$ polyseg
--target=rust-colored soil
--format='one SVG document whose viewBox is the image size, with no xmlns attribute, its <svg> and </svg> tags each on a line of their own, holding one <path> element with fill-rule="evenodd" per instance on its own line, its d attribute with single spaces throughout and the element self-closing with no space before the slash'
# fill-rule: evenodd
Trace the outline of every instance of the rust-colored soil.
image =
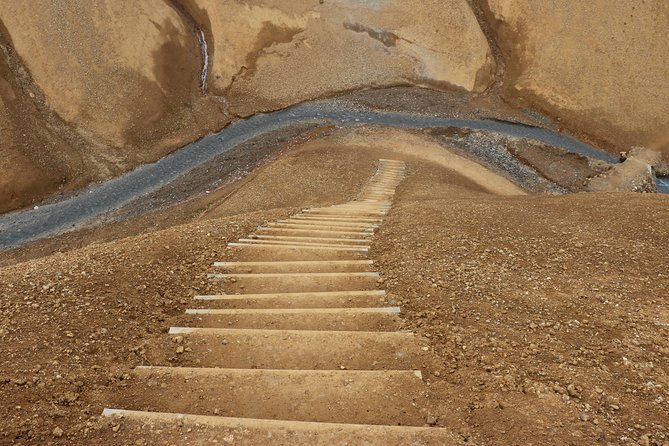
<svg viewBox="0 0 669 446">
<path fill-rule="evenodd" d="M 394 153 L 394 158 L 406 159 L 410 173 L 398 191 L 392 211 L 373 241 L 370 257 L 378 261 L 385 288 L 403 309 L 403 324 L 428 340 L 430 357 L 424 361 L 423 375 L 430 389 L 420 404 L 435 408 L 436 422 L 475 444 L 616 444 L 627 441 L 663 445 L 669 434 L 667 361 L 669 357 L 669 307 L 666 301 L 669 284 L 666 264 L 668 197 L 619 194 L 582 194 L 558 197 L 500 196 L 430 159 Z M 194 295 L 216 290 L 204 277 L 212 262 L 230 257 L 225 242 L 247 235 L 260 223 L 281 218 L 304 206 L 349 201 L 369 177 L 374 161 L 388 152 L 372 143 L 357 144 L 354 150 L 333 144 L 316 143 L 281 158 L 220 195 L 129 223 L 79 239 L 75 233 L 48 248 L 65 251 L 40 257 L 40 248 L 24 248 L 24 258 L 37 257 L 0 268 L 0 339 L 4 348 L 0 364 L 0 444 L 134 444 L 124 424 L 99 418 L 102 408 L 122 396 L 133 366 L 181 361 L 164 330 L 178 322 Z M 155 231 L 145 229 L 178 214 L 182 225 Z M 183 433 L 178 426 L 143 444 L 170 443 L 168 434 Z"/>
<path fill-rule="evenodd" d="M 605 172 L 609 167 L 606 163 L 589 159 L 584 156 L 567 152 L 563 150 L 537 143 L 522 141 L 514 141 L 508 145 L 507 149 L 520 160 L 535 169 L 539 174 L 572 192 L 583 191 L 587 184 L 588 179 Z"/>
</svg>

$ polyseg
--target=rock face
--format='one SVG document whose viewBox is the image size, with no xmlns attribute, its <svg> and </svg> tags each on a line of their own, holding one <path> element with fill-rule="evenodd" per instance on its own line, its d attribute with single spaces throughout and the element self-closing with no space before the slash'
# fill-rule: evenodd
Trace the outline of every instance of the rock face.
<svg viewBox="0 0 669 446">
<path fill-rule="evenodd" d="M 200 0 L 93 0 L 85 5 L 73 0 L 37 0 L 29 2 L 0 2 L 0 44 L 4 48 L 0 62 L 8 66 L 0 71 L 0 122 L 2 126 L 1 154 L 0 213 L 29 204 L 61 188 L 74 189 L 92 181 L 105 179 L 161 157 L 172 150 L 228 123 L 232 114 L 248 115 L 352 89 L 403 84 L 482 91 L 488 86 L 496 68 L 487 42 L 466 0 L 425 1 L 375 0 L 282 1 Z M 24 118 L 30 114 L 16 111 L 16 101 L 34 112 L 34 119 Z M 203 60 L 208 61 L 205 88 L 201 91 Z M 13 68 L 7 64 L 10 51 L 16 58 Z M 18 168 L 17 175 L 10 174 L 12 164 Z"/>
<path fill-rule="evenodd" d="M 0 38 L 0 212 L 5 212 L 12 209 L 30 204 L 33 197 L 46 195 L 55 192 L 66 178 L 71 177 L 72 172 L 69 167 L 78 164 L 72 148 L 76 141 L 66 141 L 52 130 L 53 120 L 48 120 L 39 104 L 34 86 L 20 69 L 16 70 L 18 62 L 15 53 Z"/>
<path fill-rule="evenodd" d="M 597 192 L 628 192 L 651 193 L 657 192 L 657 186 L 654 172 L 662 173 L 666 172 L 666 165 L 658 152 L 641 147 L 634 147 L 627 153 L 627 157 L 624 162 L 613 166 L 610 170 L 590 179 L 587 185 L 587 190 Z"/>
<path fill-rule="evenodd" d="M 160 121 L 172 112 L 176 113 L 197 89 L 197 76 L 199 55 L 196 42 L 178 12 L 161 0 L 150 0 L 139 2 L 108 0 L 94 0 L 84 5 L 75 1 L 36 0 L 29 2 L 0 2 L 0 16 L 12 45 L 35 81 L 43 91 L 53 111 L 67 122 L 77 125 L 114 146 L 122 147 L 140 134 L 143 129 L 160 127 Z"/>
<path fill-rule="evenodd" d="M 173 149 L 225 124 L 227 120 L 216 104 L 199 100 L 199 74 L 202 64 L 197 42 L 189 24 L 175 8 L 161 0 L 141 1 L 92 0 L 84 5 L 76 1 L 37 0 L 29 2 L 0 2 L 0 156 L 0 213 L 31 204 L 54 192 L 77 189 L 92 181 L 103 180 L 131 169 L 140 164 L 157 160 Z"/>
<path fill-rule="evenodd" d="M 355 89 L 407 85 L 439 89 L 458 89 L 473 93 L 488 92 L 494 80 L 502 80 L 502 94 L 512 104 L 537 108 L 558 119 L 563 127 L 588 135 L 614 152 L 639 144 L 656 150 L 669 159 L 669 90 L 667 67 L 669 63 L 669 4 L 662 0 L 649 0 L 642 4 L 620 0 L 567 1 L 497 0 L 198 0 L 91 0 L 84 5 L 74 0 L 0 1 L 0 212 L 27 206 L 57 191 L 66 191 L 120 174 L 140 164 L 155 161 L 171 151 L 211 131 L 222 128 L 233 119 Z M 495 38 L 506 67 L 499 74 L 488 39 Z M 479 22 L 492 26 L 487 39 Z M 483 13 L 477 17 L 470 3 Z"/>
<path fill-rule="evenodd" d="M 319 3 L 311 0 L 249 2 L 238 0 L 191 0 L 185 5 L 214 42 L 209 49 L 212 54 L 211 77 L 208 84 L 210 94 L 225 96 L 235 112 L 246 115 L 261 110 L 273 109 L 351 89 L 405 84 L 462 88 L 469 91 L 482 91 L 489 85 L 495 69 L 489 46 L 470 7 L 465 0 L 429 1 L 384 0 L 379 1 L 331 0 Z"/>
<path fill-rule="evenodd" d="M 484 0 L 490 12 L 489 19 L 493 21 L 497 40 L 507 62 L 504 90 L 505 97 L 520 106 L 529 105 L 543 110 L 560 119 L 565 127 L 587 134 L 617 148 L 640 144 L 662 151 L 669 157 L 669 140 L 666 136 L 669 126 L 669 87 L 668 78 L 669 54 L 666 50 L 669 45 L 669 3 L 663 0 L 649 0 L 641 3 L 621 0 L 594 0 L 585 2 L 569 0 L 542 1 L 528 0 Z"/>
</svg>

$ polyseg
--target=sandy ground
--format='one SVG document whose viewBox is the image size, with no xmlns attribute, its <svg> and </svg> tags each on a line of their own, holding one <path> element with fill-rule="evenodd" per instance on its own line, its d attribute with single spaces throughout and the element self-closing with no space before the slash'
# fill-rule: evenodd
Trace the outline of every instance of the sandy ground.
<svg viewBox="0 0 669 446">
<path fill-rule="evenodd" d="M 371 257 L 379 260 L 386 288 L 402 304 L 404 324 L 429 340 L 432 361 L 425 363 L 430 402 L 439 423 L 475 444 L 664 444 L 669 438 L 667 378 L 669 309 L 663 299 L 669 289 L 666 262 L 668 198 L 663 196 L 615 194 L 580 194 L 556 197 L 496 194 L 491 180 L 499 175 L 462 167 L 462 175 L 431 156 L 429 146 L 423 153 L 402 154 L 401 145 L 415 141 L 416 135 L 389 135 L 398 145 L 390 150 L 378 135 L 351 134 L 348 147 L 328 140 L 313 142 L 282 157 L 221 194 L 88 234 L 72 234 L 48 245 L 2 255 L 5 266 L 0 269 L 0 336 L 5 347 L 0 364 L 1 442 L 9 444 L 117 444 L 124 427 L 98 418 L 101 410 L 128 381 L 128 371 L 138 364 L 174 362 L 174 346 L 163 333 L 178 320 L 193 294 L 210 290 L 204 275 L 212 261 L 226 259 L 225 242 L 247 234 L 258 224 L 286 216 L 302 206 L 348 201 L 369 177 L 375 159 L 389 154 L 407 160 L 411 174 L 399 189 L 393 210 L 374 241 Z"/>
</svg>

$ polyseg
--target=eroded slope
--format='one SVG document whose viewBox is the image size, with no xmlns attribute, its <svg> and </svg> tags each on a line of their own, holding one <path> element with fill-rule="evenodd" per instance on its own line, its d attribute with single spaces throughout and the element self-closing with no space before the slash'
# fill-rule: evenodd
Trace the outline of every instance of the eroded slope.
<svg viewBox="0 0 669 446">
<path fill-rule="evenodd" d="M 490 13 L 488 18 L 493 22 L 497 40 L 507 62 L 504 90 L 505 97 L 517 105 L 539 108 L 558 118 L 561 125 L 591 136 L 607 145 L 610 150 L 626 149 L 631 145 L 645 145 L 669 153 L 669 141 L 666 136 L 669 125 L 669 70 L 669 53 L 665 50 L 669 44 L 669 4 L 661 0 L 638 2 L 600 0 L 584 2 L 574 1 L 486 0 Z"/>
</svg>

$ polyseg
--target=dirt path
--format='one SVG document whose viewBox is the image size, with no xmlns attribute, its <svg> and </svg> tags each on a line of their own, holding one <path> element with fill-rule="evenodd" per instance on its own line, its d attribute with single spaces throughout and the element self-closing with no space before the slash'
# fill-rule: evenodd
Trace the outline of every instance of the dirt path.
<svg viewBox="0 0 669 446">
<path fill-rule="evenodd" d="M 429 427 L 437 422 L 425 404 L 426 389 L 419 366 L 427 360 L 412 333 L 400 330 L 399 309 L 388 301 L 372 261 L 366 259 L 370 240 L 390 208 L 395 189 L 406 173 L 403 161 L 380 160 L 378 170 L 355 201 L 334 206 L 306 209 L 290 218 L 269 223 L 227 247 L 234 249 L 237 261 L 214 263 L 225 272 L 209 274 L 210 279 L 220 281 L 220 294 L 194 297 L 197 308 L 186 309 L 186 326 L 170 328 L 178 355 L 183 355 L 191 365 L 178 367 L 168 364 L 137 367 L 133 373 L 133 384 L 119 393 L 112 408 L 105 409 L 103 415 L 117 419 L 123 434 L 110 433 L 116 442 L 146 441 L 150 444 L 217 442 L 240 444 L 313 444 L 436 445 L 461 444 L 448 429 Z"/>
<path fill-rule="evenodd" d="M 418 413 L 472 444 L 508 446 L 510 444 L 591 445 L 599 442 L 662 445 L 669 437 L 666 364 L 669 360 L 669 311 L 664 297 L 669 290 L 665 264 L 669 197 L 650 194 L 574 194 L 565 196 L 501 196 L 445 167 L 386 149 L 387 140 L 370 133 L 368 142 L 351 134 L 350 146 L 343 139 L 319 140 L 288 153 L 257 171 L 230 197 L 189 204 L 200 210 L 186 220 L 156 227 L 184 210 L 170 209 L 124 229 L 101 228 L 97 238 L 80 238 L 80 233 L 0 269 L 0 338 L 4 348 L 0 359 L 0 444 L 153 444 L 133 436 L 135 423 L 100 416 L 104 407 L 163 411 L 157 400 L 142 400 L 163 393 L 175 401 L 171 410 L 220 417 L 230 406 L 214 407 L 216 395 L 228 395 L 238 402 L 259 376 L 224 375 L 240 389 L 220 385 L 209 394 L 188 393 L 217 380 L 196 373 L 188 382 L 181 380 L 176 394 L 168 377 L 143 381 L 134 372 L 136 366 L 222 367 L 218 361 L 226 348 L 227 368 L 251 369 L 254 357 L 243 337 L 167 335 L 168 326 L 203 328 L 219 319 L 232 330 L 235 324 L 277 324 L 276 336 L 258 339 L 251 347 L 268 359 L 256 366 L 272 370 L 304 369 L 307 351 L 284 328 L 299 323 L 302 331 L 326 330 L 327 324 L 345 323 L 324 309 L 401 307 L 400 313 L 380 321 L 378 314 L 345 315 L 347 319 L 377 331 L 412 330 L 420 360 L 399 366 L 389 349 L 377 368 L 401 371 L 421 369 L 424 387 L 400 386 L 418 399 L 411 399 L 407 420 Z M 230 278 L 207 279 L 213 261 L 261 262 L 260 251 L 250 251 L 247 258 L 227 244 L 256 232 L 258 226 L 284 219 L 312 203 L 321 208 L 354 199 L 373 170 L 374 159 L 393 158 L 405 160 L 410 173 L 398 187 L 391 210 L 370 241 L 372 266 L 357 264 L 348 270 L 341 265 L 318 270 L 317 264 L 293 272 L 380 272 L 371 290 L 387 290 L 383 302 L 379 296 L 297 296 L 287 305 L 287 298 L 259 297 L 256 301 L 191 300 L 193 295 L 213 296 L 256 284 L 229 281 Z M 368 357 L 352 354 L 345 347 L 358 345 L 330 334 L 311 337 L 312 350 L 331 355 L 319 363 L 315 354 L 308 363 L 307 371 L 337 372 L 345 359 L 346 372 L 370 369 Z M 314 309 L 315 304 L 324 315 L 286 314 L 278 318 L 265 312 L 232 315 L 185 314 L 185 309 L 274 310 Z M 270 381 L 310 391 L 306 376 L 267 375 L 258 385 L 267 386 Z M 201 432 L 194 426 L 189 434 L 186 421 L 177 421 L 163 432 L 166 437 L 185 432 L 195 438 Z M 252 395 L 259 410 L 270 410 L 262 397 L 281 396 L 272 389 Z M 254 273 L 221 265 L 217 273 Z M 292 405 L 276 405 L 277 414 L 292 413 Z M 270 274 L 282 273 L 278 266 L 258 265 Z M 335 375 L 318 375 L 338 390 Z M 148 435 L 164 423 L 146 424 L 142 429 Z M 334 325 L 360 339 L 352 325 Z M 193 405 L 177 407 L 183 393 Z M 380 383 L 392 387 L 397 374 Z M 333 406 L 333 415 L 341 416 L 341 406 Z"/>
</svg>

